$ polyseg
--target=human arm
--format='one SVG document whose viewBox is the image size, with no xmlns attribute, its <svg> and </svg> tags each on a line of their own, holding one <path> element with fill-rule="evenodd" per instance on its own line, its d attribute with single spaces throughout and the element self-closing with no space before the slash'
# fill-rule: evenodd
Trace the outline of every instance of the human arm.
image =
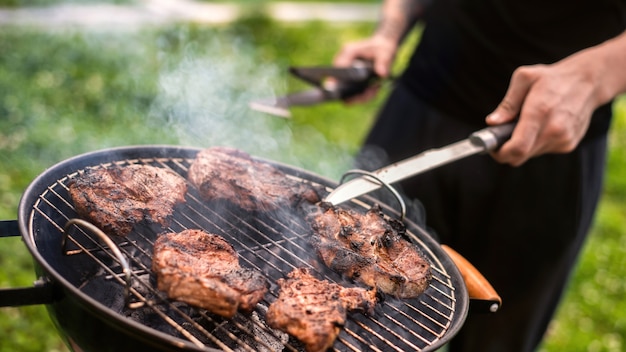
<svg viewBox="0 0 626 352">
<path fill-rule="evenodd" d="M 519 67 L 513 74 L 506 95 L 498 106 L 486 119 L 487 124 L 495 125 L 512 121 L 518 118 L 518 122 L 510 140 L 492 155 L 497 161 L 518 166 L 533 157 L 548 153 L 568 153 L 575 149 L 584 136 L 589 126 L 594 110 L 626 91 L 626 31 L 619 35 L 598 45 L 582 50 L 553 64 L 524 66 Z"/>
<path fill-rule="evenodd" d="M 373 63 L 375 72 L 382 77 L 388 77 L 399 46 L 406 35 L 408 33 L 422 13 L 425 1 L 423 0 L 385 0 L 381 9 L 381 19 L 373 35 L 366 39 L 359 41 L 345 44 L 335 57 L 333 65 L 342 67 L 349 66 L 357 59 L 367 60 Z"/>
</svg>

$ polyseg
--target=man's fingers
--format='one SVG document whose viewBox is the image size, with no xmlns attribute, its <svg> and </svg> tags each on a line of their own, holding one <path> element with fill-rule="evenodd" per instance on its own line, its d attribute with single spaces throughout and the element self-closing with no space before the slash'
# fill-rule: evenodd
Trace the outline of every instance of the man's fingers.
<svg viewBox="0 0 626 352">
<path fill-rule="evenodd" d="M 339 67 L 344 67 L 351 66 L 357 59 L 372 61 L 374 70 L 378 76 L 385 78 L 389 76 L 391 66 L 394 60 L 397 48 L 397 44 L 383 38 L 374 36 L 364 40 L 351 43 L 344 45 L 334 59 L 333 64 Z"/>
<path fill-rule="evenodd" d="M 536 142 L 541 132 L 541 125 L 535 120 L 520 120 L 517 124 L 510 139 L 501 146 L 498 150 L 491 153 L 495 160 L 499 162 L 509 164 L 513 166 L 518 166 L 522 164 L 532 157 L 537 151 L 532 148 L 536 146 Z"/>
<path fill-rule="evenodd" d="M 496 109 L 492 113 L 487 116 L 486 121 L 489 125 L 499 124 L 512 121 L 519 116 L 524 102 L 529 91 L 532 85 L 538 76 L 536 75 L 537 66 L 527 66 L 516 69 L 513 74 L 507 91 L 503 99 Z"/>
<path fill-rule="evenodd" d="M 524 105 L 527 100 L 530 90 L 533 85 L 540 76 L 542 66 L 536 65 L 534 66 L 526 66 L 516 69 L 512 76 L 509 87 L 503 99 L 496 109 L 485 118 L 488 125 L 496 125 L 518 119 L 516 127 L 512 134 L 511 139 L 503 144 L 500 149 L 491 153 L 495 160 L 515 166 L 520 166 L 539 151 L 532 149 L 539 147 L 536 143 L 542 131 L 540 116 L 534 116 L 533 112 L 525 111 Z"/>
<path fill-rule="evenodd" d="M 339 67 L 347 67 L 353 64 L 354 61 L 359 58 L 360 51 L 356 44 L 348 44 L 343 47 L 335 57 L 333 61 L 333 65 Z"/>
</svg>

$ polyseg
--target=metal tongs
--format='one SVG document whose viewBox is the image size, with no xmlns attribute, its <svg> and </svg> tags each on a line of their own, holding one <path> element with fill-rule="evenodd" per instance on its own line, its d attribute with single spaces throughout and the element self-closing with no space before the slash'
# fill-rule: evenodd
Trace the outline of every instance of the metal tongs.
<svg viewBox="0 0 626 352">
<path fill-rule="evenodd" d="M 342 179 L 339 186 L 326 196 L 324 201 L 336 205 L 378 189 L 384 186 L 399 199 L 402 209 L 402 219 L 406 210 L 401 198 L 391 184 L 450 163 L 476 154 L 489 152 L 497 149 L 505 142 L 509 140 L 516 125 L 516 121 L 504 124 L 485 128 L 474 132 L 466 139 L 438 148 L 431 149 L 409 158 L 397 162 L 372 172 L 360 170 L 349 170 Z M 345 176 L 351 174 L 358 174 L 362 176 L 343 182 Z"/>
<path fill-rule="evenodd" d="M 251 101 L 248 106 L 254 110 L 286 118 L 292 117 L 289 108 L 293 106 L 308 106 L 330 101 L 345 99 L 363 92 L 380 78 L 375 74 L 371 62 L 358 60 L 350 67 L 317 66 L 305 67 L 289 67 L 289 73 L 315 87 L 311 89 L 273 98 Z"/>
</svg>

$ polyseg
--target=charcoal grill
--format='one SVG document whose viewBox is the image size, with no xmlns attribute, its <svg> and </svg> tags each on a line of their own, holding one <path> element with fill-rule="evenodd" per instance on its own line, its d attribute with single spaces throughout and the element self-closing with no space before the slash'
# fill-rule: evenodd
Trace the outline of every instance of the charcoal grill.
<svg viewBox="0 0 626 352">
<path fill-rule="evenodd" d="M 191 185 L 184 205 L 177 209 L 167 230 L 148 225 L 137 226 L 126 238 L 114 238 L 114 243 L 106 243 L 97 231 L 79 221 L 68 195 L 68 183 L 87 169 L 136 164 L 144 164 L 171 169 L 184 177 L 198 149 L 169 146 L 135 146 L 103 150 L 74 157 L 53 166 L 31 183 L 20 202 L 18 225 L 4 221 L 3 228 L 19 231 L 36 262 L 37 284 L 31 288 L 10 290 L 0 293 L 0 305 L 15 305 L 41 303 L 47 305 L 52 319 L 69 346 L 75 350 L 106 351 L 147 350 L 174 351 L 215 351 L 302 350 L 302 345 L 286 335 L 268 328 L 264 322 L 265 311 L 278 295 L 276 281 L 296 267 L 308 267 L 321 278 L 346 285 L 353 285 L 325 268 L 308 242 L 309 230 L 300 218 L 281 211 L 264 214 L 243 212 L 232 206 L 203 201 Z M 427 290 L 416 299 L 402 300 L 387 296 L 372 315 L 351 313 L 333 348 L 339 351 L 433 351 L 444 345 L 461 328 L 468 310 L 468 293 L 458 269 L 438 243 L 416 224 L 407 221 L 407 234 L 431 262 L 433 278 Z M 180 231 L 195 228 L 218 234 L 227 239 L 240 254 L 240 265 L 261 270 L 271 284 L 270 290 L 251 315 L 238 314 L 232 319 L 226 319 L 176 301 L 171 301 L 155 288 L 155 279 L 150 269 L 153 242 L 159 233 Z M 299 168 L 257 158 L 282 170 L 291 178 L 307 182 L 330 192 L 337 183 Z M 363 197 L 350 202 L 351 207 L 367 209 L 377 202 L 373 198 Z M 381 203 L 385 213 L 397 217 L 397 212 Z"/>
</svg>

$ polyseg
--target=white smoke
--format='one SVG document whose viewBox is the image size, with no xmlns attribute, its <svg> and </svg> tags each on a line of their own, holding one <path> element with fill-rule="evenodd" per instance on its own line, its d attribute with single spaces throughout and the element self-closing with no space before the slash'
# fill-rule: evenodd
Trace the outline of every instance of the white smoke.
<svg viewBox="0 0 626 352">
<path fill-rule="evenodd" d="M 192 43 L 187 46 L 184 57 L 160 75 L 159 91 L 151 110 L 151 118 L 164 124 L 161 128 L 168 128 L 176 135 L 180 145 L 201 147 L 228 146 L 240 149 L 258 157 L 263 157 L 299 166 L 305 165 L 314 171 L 336 178 L 338 170 L 343 170 L 351 164 L 351 156 L 339 147 L 328 143 L 322 133 L 312 128 L 299 127 L 297 141 L 293 134 L 291 121 L 251 110 L 248 102 L 262 98 L 276 97 L 276 91 L 285 91 L 287 79 L 286 69 L 258 59 L 255 48 L 240 39 L 227 37 L 214 37 L 209 44 L 201 47 Z"/>
</svg>

